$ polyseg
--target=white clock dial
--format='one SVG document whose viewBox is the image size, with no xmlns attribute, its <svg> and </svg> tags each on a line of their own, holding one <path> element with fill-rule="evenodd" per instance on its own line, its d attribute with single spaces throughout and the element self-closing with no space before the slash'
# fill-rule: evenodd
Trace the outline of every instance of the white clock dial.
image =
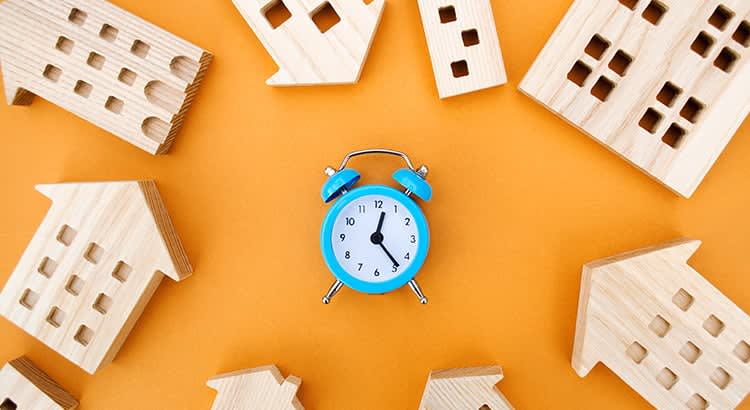
<svg viewBox="0 0 750 410">
<path fill-rule="evenodd" d="M 338 215 L 333 228 L 331 240 L 334 254 L 341 267 L 354 277 L 367 282 L 385 282 L 405 272 L 416 258 L 420 239 L 416 222 L 411 212 L 400 202 L 390 197 L 381 195 L 365 195 L 346 205 Z M 382 226 L 378 229 L 382 219 Z"/>
</svg>

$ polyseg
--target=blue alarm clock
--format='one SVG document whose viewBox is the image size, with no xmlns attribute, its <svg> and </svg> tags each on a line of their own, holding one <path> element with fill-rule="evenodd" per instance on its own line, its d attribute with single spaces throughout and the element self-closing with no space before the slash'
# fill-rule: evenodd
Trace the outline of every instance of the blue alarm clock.
<svg viewBox="0 0 750 410">
<path fill-rule="evenodd" d="M 381 149 L 374 149 L 354 152 L 347 155 L 338 170 L 329 167 L 325 170 L 328 178 L 321 191 L 322 200 L 327 203 L 336 200 L 324 219 L 321 232 L 321 248 L 326 265 L 337 279 L 322 300 L 327 305 L 343 285 L 367 294 L 385 294 L 408 284 L 422 304 L 427 304 L 427 299 L 414 278 L 424 264 L 429 250 L 430 234 L 426 217 L 412 196 L 428 202 L 432 196 L 432 189 L 425 179 L 428 171 L 425 165 L 415 169 L 407 155 L 401 152 Z M 404 190 L 382 185 L 366 185 L 354 188 L 362 176 L 355 170 L 347 167 L 348 162 L 355 156 L 383 154 L 401 157 L 408 167 L 395 171 L 393 177 Z"/>
</svg>

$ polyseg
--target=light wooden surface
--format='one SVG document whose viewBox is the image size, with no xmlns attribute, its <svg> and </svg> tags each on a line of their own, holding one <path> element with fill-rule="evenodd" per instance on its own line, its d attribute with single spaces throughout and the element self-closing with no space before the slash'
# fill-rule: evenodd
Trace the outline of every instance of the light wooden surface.
<svg viewBox="0 0 750 410">
<path fill-rule="evenodd" d="M 54 202 L 0 294 L 0 314 L 91 374 L 112 361 L 164 276 L 179 281 L 189 276 L 192 270 L 153 181 L 42 185 L 36 188 Z"/>
<path fill-rule="evenodd" d="M 499 366 L 488 366 L 472 368 L 440 370 L 431 372 L 420 405 L 419 410 L 478 410 L 482 409 L 497 410 L 512 410 L 513 408 L 495 385 L 504 378 L 502 370 Z"/>
<path fill-rule="evenodd" d="M 0 409 L 5 410 L 72 410 L 78 408 L 78 401 L 53 380 L 26 357 L 20 357 L 5 364 L 0 373 Z"/>
<path fill-rule="evenodd" d="M 664 0 L 657 2 L 646 0 L 576 0 L 521 83 L 521 90 L 678 194 L 690 198 L 750 111 L 750 68 L 747 36 L 750 2 L 743 0 Z M 635 4 L 633 11 L 623 4 Z"/>
<path fill-rule="evenodd" d="M 216 376 L 208 380 L 207 385 L 219 392 L 212 406 L 212 410 L 249 410 L 253 409 L 274 410 L 303 410 L 304 408 L 295 395 L 302 382 L 300 378 L 290 375 L 285 379 L 275 364 L 252 369 L 237 371 Z"/>
<path fill-rule="evenodd" d="M 446 98 L 504 84 L 508 82 L 495 24 L 492 6 L 489 0 L 418 0 L 422 22 L 432 63 L 435 78 L 440 98 Z"/>
<path fill-rule="evenodd" d="M 103 0 L 8 0 L 0 4 L 0 58 L 7 102 L 16 105 L 29 105 L 37 95 L 71 112 L 152 154 L 165 154 L 172 145 L 212 58 L 211 54 Z"/>
<path fill-rule="evenodd" d="M 340 84 L 350 84 L 358 82 L 362 69 L 381 19 L 385 4 L 384 0 L 375 0 L 368 4 L 360 0 L 331 0 L 327 1 L 313 0 L 233 0 L 235 5 L 278 66 L 280 70 L 267 80 L 267 84 L 273 86 L 327 85 Z M 327 4 L 332 6 L 340 21 L 325 32 L 321 31 L 311 17 Z M 282 4 L 287 8 L 288 19 L 275 29 L 266 17 L 266 12 L 273 7 Z"/>
<path fill-rule="evenodd" d="M 655 407 L 661 409 L 693 408 L 733 409 L 741 403 L 750 387 L 750 318 L 686 262 L 700 246 L 700 241 L 679 240 L 590 263 L 584 266 L 574 350 L 572 363 L 575 370 L 582 377 L 586 376 L 597 363 L 602 362 Z"/>
</svg>

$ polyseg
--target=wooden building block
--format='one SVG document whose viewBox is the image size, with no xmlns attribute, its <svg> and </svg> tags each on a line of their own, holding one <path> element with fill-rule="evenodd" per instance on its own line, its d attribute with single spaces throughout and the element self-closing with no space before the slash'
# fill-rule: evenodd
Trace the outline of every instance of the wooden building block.
<svg viewBox="0 0 750 410">
<path fill-rule="evenodd" d="M 253 409 L 274 410 L 303 410 L 304 408 L 295 395 L 302 382 L 300 378 L 291 375 L 285 379 L 276 366 L 272 365 L 218 375 L 207 382 L 208 386 L 219 391 L 211 410 L 249 410 Z"/>
<path fill-rule="evenodd" d="M 495 386 L 503 377 L 502 369 L 498 366 L 490 366 L 474 368 L 442 370 L 431 372 L 422 399 L 419 410 L 477 410 L 481 409 L 498 410 L 513 410 L 512 406 Z"/>
<path fill-rule="evenodd" d="M 21 357 L 7 363 L 0 372 L 0 410 L 71 410 L 79 407 L 76 399 L 36 366 L 27 357 Z"/>
<path fill-rule="evenodd" d="M 497 34 L 490 0 L 418 0 L 420 12 L 433 67 L 434 74 L 440 98 L 446 98 L 504 84 L 508 82 Z"/>
<path fill-rule="evenodd" d="M 576 0 L 521 84 L 521 90 L 675 192 L 685 197 L 691 196 L 750 111 L 750 50 L 750 2 L 741 0 Z"/>
<path fill-rule="evenodd" d="M 0 56 L 6 97 L 9 104 L 28 105 L 38 95 L 152 154 L 162 154 L 168 151 L 184 121 L 185 115 L 197 92 L 204 74 L 212 58 L 211 54 L 103 0 L 6 0 L 0 4 Z"/>
<path fill-rule="evenodd" d="M 91 374 L 111 362 L 165 275 L 178 282 L 191 274 L 191 267 L 153 181 L 41 185 L 36 188 L 54 202 L 0 294 L 0 314 Z"/>
<path fill-rule="evenodd" d="M 289 86 L 351 84 L 358 82 L 366 58 L 380 21 L 385 4 L 384 0 L 375 0 L 367 5 L 361 0 L 233 0 L 235 5 L 279 67 L 279 71 L 266 81 L 270 86 Z"/>
<path fill-rule="evenodd" d="M 584 266 L 572 365 L 581 377 L 585 377 L 598 362 L 602 362 L 655 407 L 661 409 L 733 409 L 744 399 L 750 387 L 750 318 L 732 302 L 686 263 L 700 245 L 700 241 L 681 240 L 589 263 Z"/>
</svg>

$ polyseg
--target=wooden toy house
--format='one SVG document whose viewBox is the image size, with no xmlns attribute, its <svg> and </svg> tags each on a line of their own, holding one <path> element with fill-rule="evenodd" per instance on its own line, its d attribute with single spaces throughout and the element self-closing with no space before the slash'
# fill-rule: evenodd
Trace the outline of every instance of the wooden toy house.
<svg viewBox="0 0 750 410">
<path fill-rule="evenodd" d="M 272 365 L 252 369 L 239 371 L 216 376 L 207 382 L 208 386 L 219 391 L 211 410 L 249 410 L 253 409 L 276 410 L 305 410 L 295 395 L 301 384 L 301 379 L 295 376 L 290 376 L 285 379 L 276 366 Z"/>
<path fill-rule="evenodd" d="M 76 399 L 36 366 L 27 357 L 21 357 L 7 363 L 0 372 L 0 410 L 72 410 L 78 408 L 78 403 Z"/>
<path fill-rule="evenodd" d="M 36 188 L 53 201 L 52 205 L 0 295 L 0 314 L 91 374 L 112 361 L 164 276 L 179 282 L 191 274 L 192 269 L 170 220 L 155 184 L 151 181 L 41 185 Z"/>
<path fill-rule="evenodd" d="M 686 263 L 700 245 L 699 241 L 681 240 L 593 262 L 584 266 L 573 357 L 573 368 L 582 377 L 586 376 L 598 362 L 602 362 L 652 405 L 660 409 L 732 409 L 738 406 L 750 389 L 750 318 Z"/>
<path fill-rule="evenodd" d="M 498 366 L 489 366 L 474 368 L 441 370 L 431 372 L 418 410 L 477 410 L 481 409 L 496 410 L 513 410 L 512 406 L 495 386 L 499 382 L 503 379 L 502 369 Z"/>
<path fill-rule="evenodd" d="M 185 115 L 197 92 L 205 72 L 212 58 L 211 54 L 103 0 L 6 0 L 0 4 L 0 56 L 6 97 L 9 104 L 29 105 L 36 94 L 152 154 L 161 154 L 168 151 L 184 121 Z"/>
<path fill-rule="evenodd" d="M 750 111 L 750 21 L 750 2 L 742 0 L 576 0 L 571 8 L 521 83 L 521 90 L 684 198 L 692 195 Z"/>
</svg>

